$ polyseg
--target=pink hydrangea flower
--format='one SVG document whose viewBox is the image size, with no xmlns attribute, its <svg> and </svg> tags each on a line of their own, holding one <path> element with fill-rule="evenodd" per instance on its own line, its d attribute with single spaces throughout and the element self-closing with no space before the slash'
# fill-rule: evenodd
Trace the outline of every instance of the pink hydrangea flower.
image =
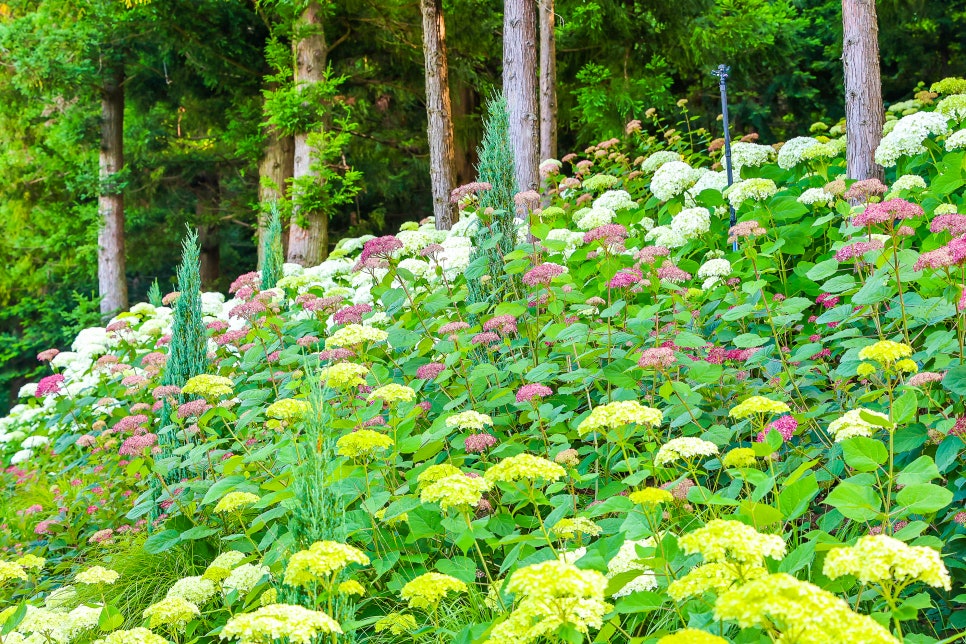
<svg viewBox="0 0 966 644">
<path fill-rule="evenodd" d="M 61 374 L 55 374 L 42 378 L 39 382 L 35 394 L 37 398 L 42 398 L 50 394 L 58 393 L 60 390 L 60 386 L 64 380 L 64 376 Z"/>
<path fill-rule="evenodd" d="M 516 392 L 516 401 L 519 403 L 530 402 L 535 398 L 545 398 L 553 394 L 552 389 L 546 386 L 538 383 L 532 383 L 523 386 Z"/>
<path fill-rule="evenodd" d="M 478 434 L 472 434 L 466 437 L 464 441 L 464 449 L 469 453 L 481 453 L 497 444 L 497 439 L 492 435 L 488 433 L 480 433 Z"/>
<path fill-rule="evenodd" d="M 425 380 L 433 380 L 447 367 L 442 363 L 436 362 L 433 362 L 420 366 L 417 370 L 416 374 L 418 378 Z"/>
</svg>

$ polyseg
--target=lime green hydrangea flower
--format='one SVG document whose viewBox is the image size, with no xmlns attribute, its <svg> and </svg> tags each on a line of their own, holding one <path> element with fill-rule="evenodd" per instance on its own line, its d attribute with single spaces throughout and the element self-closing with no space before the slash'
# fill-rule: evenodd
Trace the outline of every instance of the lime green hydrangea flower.
<svg viewBox="0 0 966 644">
<path fill-rule="evenodd" d="M 878 371 L 876 367 L 870 363 L 864 362 L 859 364 L 857 368 L 857 375 L 861 377 L 867 377 L 874 374 Z"/>
<path fill-rule="evenodd" d="M 862 360 L 870 360 L 876 362 L 885 367 L 890 367 L 896 362 L 902 359 L 911 357 L 913 353 L 912 347 L 907 344 L 887 340 L 883 340 L 865 347 L 859 351 L 858 357 Z"/>
<path fill-rule="evenodd" d="M 75 576 L 75 582 L 90 585 L 95 585 L 102 584 L 109 585 L 115 583 L 120 576 L 118 572 L 99 566 L 93 566 Z"/>
<path fill-rule="evenodd" d="M 483 431 L 486 426 L 493 426 L 493 420 L 489 415 L 470 410 L 451 415 L 445 419 L 445 423 L 448 428 L 457 428 L 463 430 L 468 430 Z"/>
<path fill-rule="evenodd" d="M 173 631 L 182 631 L 191 620 L 200 616 L 200 611 L 197 605 L 180 597 L 170 597 L 153 604 L 144 610 L 143 617 L 149 618 L 149 628 L 155 628 L 159 626 L 163 626 Z"/>
<path fill-rule="evenodd" d="M 886 415 L 863 408 L 847 411 L 843 416 L 829 423 L 828 432 L 837 443 L 856 436 L 870 437 L 881 428 L 891 429 L 895 426 Z M 876 419 L 878 423 L 871 422 L 865 418 Z"/>
<path fill-rule="evenodd" d="M 463 475 L 462 471 L 458 468 L 448 463 L 442 463 L 429 466 L 417 476 L 417 482 L 420 487 L 428 485 L 447 477 L 455 475 Z"/>
<path fill-rule="evenodd" d="M 594 431 L 617 428 L 625 425 L 632 424 L 653 427 L 658 427 L 663 420 L 662 412 L 654 408 L 643 405 L 636 401 L 617 401 L 593 408 L 589 416 L 578 425 L 578 431 L 581 435 Z"/>
<path fill-rule="evenodd" d="M 681 437 L 670 440 L 660 447 L 655 457 L 655 465 L 664 466 L 677 460 L 689 460 L 698 456 L 712 456 L 718 454 L 718 448 L 714 443 L 695 437 Z"/>
<path fill-rule="evenodd" d="M 234 382 L 229 378 L 221 376 L 209 374 L 200 374 L 189 379 L 181 390 L 183 394 L 195 395 L 199 395 L 207 399 L 213 399 L 230 395 L 234 392 Z"/>
<path fill-rule="evenodd" d="M 552 533 L 561 539 L 575 539 L 579 535 L 596 536 L 602 533 L 602 528 L 592 521 L 584 517 L 578 517 L 571 518 L 564 518 L 557 522 L 551 529 Z"/>
<path fill-rule="evenodd" d="M 360 345 L 366 342 L 371 342 L 376 343 L 384 341 L 388 338 L 388 333 L 384 330 L 366 325 L 358 324 L 348 324 L 338 330 L 326 339 L 325 344 L 325 349 L 353 347 Z"/>
<path fill-rule="evenodd" d="M 501 482 L 513 482 L 521 480 L 533 481 L 542 480 L 552 482 L 562 478 L 566 475 L 566 470 L 559 465 L 544 458 L 525 453 L 506 458 L 491 467 L 485 472 L 484 477 L 492 483 Z"/>
<path fill-rule="evenodd" d="M 206 569 L 203 575 L 204 578 L 209 579 L 216 582 L 220 582 L 227 578 L 231 571 L 248 556 L 238 551 L 227 551 L 218 555 Z"/>
<path fill-rule="evenodd" d="M 355 580 L 347 580 L 339 584 L 337 588 L 338 593 L 343 595 L 358 596 L 364 596 L 366 592 L 362 584 Z"/>
<path fill-rule="evenodd" d="M 468 587 L 464 582 L 451 576 L 435 572 L 429 572 L 421 575 L 408 582 L 402 589 L 400 593 L 401 598 L 407 601 L 411 608 L 420 608 L 428 610 L 434 610 L 445 596 L 450 592 L 463 593 L 468 592 Z"/>
<path fill-rule="evenodd" d="M 28 577 L 25 569 L 21 564 L 12 562 L 0 561 L 0 583 L 13 579 L 26 580 Z"/>
<path fill-rule="evenodd" d="M 368 565 L 370 561 L 367 555 L 355 547 L 335 541 L 320 541 L 312 544 L 307 550 L 303 550 L 293 554 L 288 563 L 283 578 L 284 583 L 291 586 L 302 587 L 321 581 L 327 581 L 335 574 L 352 564 Z"/>
<path fill-rule="evenodd" d="M 374 390 L 368 395 L 368 401 L 381 400 L 386 403 L 392 405 L 402 402 L 412 402 L 415 398 L 415 391 L 411 388 L 407 386 L 394 383 L 390 383 Z"/>
<path fill-rule="evenodd" d="M 757 458 L 754 450 L 750 448 L 736 448 L 729 451 L 721 460 L 723 467 L 740 468 L 752 467 L 757 463 Z"/>
<path fill-rule="evenodd" d="M 454 508 L 460 511 L 468 511 L 470 507 L 475 507 L 482 498 L 482 494 L 489 490 L 492 484 L 484 478 L 478 477 L 469 477 L 462 473 L 457 473 L 439 479 L 425 486 L 420 493 L 420 500 L 424 503 L 438 503 L 443 511 Z"/>
<path fill-rule="evenodd" d="M 853 547 L 835 548 L 829 551 L 824 562 L 823 573 L 831 579 L 851 574 L 863 583 L 897 582 L 903 584 L 919 581 L 935 587 L 950 589 L 950 576 L 938 551 L 928 547 L 910 546 L 895 538 L 885 535 L 872 535 L 859 538 Z"/>
<path fill-rule="evenodd" d="M 311 644 L 319 635 L 333 633 L 339 634 L 343 632 L 340 624 L 324 612 L 311 610 L 298 605 L 282 604 L 270 604 L 259 608 L 252 612 L 239 614 L 228 620 L 220 634 L 220 639 L 237 639 L 240 644 L 271 644 L 277 641 L 283 640 L 293 644 Z"/>
<path fill-rule="evenodd" d="M 336 443 L 337 453 L 348 458 L 363 460 L 373 457 L 376 452 L 390 447 L 394 444 L 392 439 L 388 436 L 376 431 L 368 429 L 361 429 L 341 437 Z"/>
<path fill-rule="evenodd" d="M 324 368 L 319 371 L 320 380 L 327 386 L 337 389 L 347 389 L 359 386 L 365 384 L 365 376 L 369 374 L 369 369 L 362 365 L 346 362 L 340 362 L 331 366 Z"/>
<path fill-rule="evenodd" d="M 217 590 L 215 583 L 211 579 L 206 579 L 200 576 L 189 576 L 179 580 L 172 585 L 166 594 L 167 598 L 179 597 L 198 605 L 204 604 L 216 594 Z"/>
<path fill-rule="evenodd" d="M 898 640 L 870 617 L 854 613 L 844 600 L 812 584 L 797 579 L 788 574 L 780 573 L 757 579 L 722 593 L 715 603 L 714 614 L 717 619 L 734 621 L 743 628 L 759 627 L 794 636 L 794 641 L 804 643 L 834 642 L 838 644 L 898 644 Z"/>
<path fill-rule="evenodd" d="M 764 566 L 764 558 L 780 559 L 786 554 L 786 543 L 780 535 L 764 534 L 760 533 L 752 527 L 740 522 L 731 520 L 714 519 L 702 527 L 680 537 L 678 542 L 681 549 L 688 554 L 700 553 L 706 562 L 713 563 L 736 562 Z"/>
<path fill-rule="evenodd" d="M 275 401 L 266 410 L 266 415 L 270 418 L 287 421 L 292 421 L 302 419 L 308 414 L 311 409 L 310 403 L 304 400 L 286 398 Z"/>
<path fill-rule="evenodd" d="M 741 567 L 727 563 L 707 563 L 695 567 L 684 576 L 672 582 L 667 589 L 668 595 L 676 601 L 681 602 L 692 597 L 700 597 L 706 592 L 712 591 L 719 594 L 729 589 L 737 583 L 743 583 L 769 574 L 766 568 L 755 565 Z"/>
<path fill-rule="evenodd" d="M 763 396 L 752 396 L 730 410 L 729 416 L 736 419 L 742 419 L 756 414 L 761 415 L 786 413 L 790 411 L 788 405 L 783 402 L 773 400 Z"/>
<path fill-rule="evenodd" d="M 696 629 L 690 628 L 686 628 L 675 633 L 667 635 L 658 640 L 658 644 L 728 644 L 728 641 L 718 636 Z"/>
<path fill-rule="evenodd" d="M 229 492 L 215 505 L 214 512 L 219 514 L 233 512 L 252 505 L 260 501 L 260 497 L 254 493 L 235 491 L 237 492 Z"/>
<path fill-rule="evenodd" d="M 409 633 L 415 630 L 417 626 L 417 622 L 413 616 L 408 614 L 393 612 L 378 620 L 375 624 L 375 631 L 378 633 L 388 630 L 392 635 L 401 635 Z"/>
<path fill-rule="evenodd" d="M 28 570 L 32 569 L 39 570 L 45 566 L 47 559 L 31 554 L 26 554 L 15 560 L 15 563 Z"/>
<path fill-rule="evenodd" d="M 651 487 L 647 487 L 629 494 L 629 500 L 633 503 L 647 507 L 654 507 L 660 504 L 673 502 L 673 496 L 669 491 L 659 488 Z"/>
</svg>

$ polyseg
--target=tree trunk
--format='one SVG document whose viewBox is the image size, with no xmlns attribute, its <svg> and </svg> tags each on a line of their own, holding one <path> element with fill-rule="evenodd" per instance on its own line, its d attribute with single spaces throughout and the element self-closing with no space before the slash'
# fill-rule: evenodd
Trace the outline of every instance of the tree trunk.
<svg viewBox="0 0 966 644">
<path fill-rule="evenodd" d="M 295 56 L 296 60 L 295 81 L 301 92 L 323 79 L 326 65 L 326 48 L 322 20 L 322 9 L 319 2 L 311 1 L 300 18 L 297 27 L 299 38 L 295 44 Z M 293 209 L 293 220 L 290 227 L 287 261 L 305 266 L 315 266 L 326 258 L 328 249 L 328 218 L 326 213 L 310 211 L 301 213 L 297 206 Z M 309 131 L 295 133 L 294 139 L 294 152 L 293 175 L 295 181 L 314 174 L 311 169 L 313 150 L 308 144 Z M 318 110 L 318 106 L 303 104 L 303 109 L 314 111 Z M 304 227 L 297 224 L 300 219 Z"/>
<path fill-rule="evenodd" d="M 220 254 L 221 232 L 220 227 L 214 224 L 198 224 L 198 237 L 200 249 L 200 277 L 203 290 L 213 290 L 220 276 Z"/>
<path fill-rule="evenodd" d="M 200 277 L 203 290 L 214 290 L 220 275 L 220 261 L 221 229 L 218 213 L 220 202 L 220 184 L 218 172 L 213 170 L 200 173 L 196 179 L 193 188 L 196 196 L 195 209 L 195 222 L 200 250 Z"/>
<path fill-rule="evenodd" d="M 127 308 L 128 304 L 126 276 L 123 187 L 119 183 L 118 173 L 123 169 L 124 162 L 123 155 L 124 69 L 123 64 L 117 64 L 109 70 L 102 91 L 102 107 L 101 142 L 99 158 L 99 174 L 100 182 L 98 206 L 100 221 L 98 240 L 98 276 L 101 314 L 108 316 Z"/>
<path fill-rule="evenodd" d="M 479 101 L 478 94 L 471 84 L 463 84 L 456 91 L 456 98 L 453 104 L 454 138 L 456 179 L 457 185 L 462 185 L 473 181 L 476 176 L 475 166 L 477 162 L 476 154 L 476 148 L 479 142 L 479 134 L 477 128 L 480 119 L 474 115 Z"/>
<path fill-rule="evenodd" d="M 294 141 L 292 137 L 288 136 L 279 137 L 274 129 L 268 129 L 265 152 L 259 166 L 259 205 L 260 203 L 258 226 L 258 267 L 262 266 L 264 250 L 263 244 L 272 202 L 281 203 L 285 198 L 288 182 L 294 172 Z M 283 235 L 283 241 L 287 242 Z"/>
<path fill-rule="evenodd" d="M 536 6 L 534 0 L 505 0 L 504 9 L 503 91 L 507 100 L 510 134 L 513 151 L 518 189 L 523 191 L 538 188 L 539 141 L 537 91 L 536 26 Z"/>
<path fill-rule="evenodd" d="M 454 207 L 450 202 L 450 193 L 455 187 L 455 164 L 454 135 L 450 95 L 447 53 L 445 41 L 445 26 L 441 0 L 420 0 L 423 28 L 423 47 L 425 63 L 426 101 L 428 126 L 428 136 L 434 217 L 437 230 L 448 230 L 452 227 Z"/>
<path fill-rule="evenodd" d="M 557 107 L 556 84 L 556 54 L 554 0 L 539 0 L 540 52 L 540 160 L 555 159 L 557 155 Z"/>
<path fill-rule="evenodd" d="M 881 140 L 884 120 L 879 58 L 878 35 L 875 0 L 843 0 L 842 6 L 843 20 L 843 57 L 846 103 L 847 161 L 847 177 L 858 180 L 872 178 L 883 178 L 883 169 L 874 162 L 874 153 Z"/>
</svg>

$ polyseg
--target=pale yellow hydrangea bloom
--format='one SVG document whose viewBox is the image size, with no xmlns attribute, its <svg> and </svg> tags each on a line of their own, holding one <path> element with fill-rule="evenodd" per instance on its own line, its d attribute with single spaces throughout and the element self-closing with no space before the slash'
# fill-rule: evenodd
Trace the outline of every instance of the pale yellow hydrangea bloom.
<svg viewBox="0 0 966 644">
<path fill-rule="evenodd" d="M 417 476 L 417 482 L 420 487 L 433 483 L 447 477 L 455 475 L 463 475 L 462 471 L 456 467 L 448 463 L 442 463 L 429 466 Z"/>
<path fill-rule="evenodd" d="M 697 629 L 687 628 L 675 633 L 667 635 L 658 640 L 658 644 L 728 644 L 728 641 L 718 636 Z"/>
<path fill-rule="evenodd" d="M 297 552 L 289 559 L 284 575 L 283 582 L 291 586 L 307 586 L 315 582 L 329 580 L 332 575 L 352 564 L 368 565 L 370 561 L 367 555 L 360 550 L 352 546 L 334 541 L 320 541 L 312 544 L 308 549 Z"/>
<path fill-rule="evenodd" d="M 149 627 L 154 628 L 162 626 L 174 631 L 182 631 L 190 620 L 200 616 L 200 611 L 197 605 L 180 597 L 169 597 L 148 607 L 143 613 L 143 617 L 149 618 Z"/>
<path fill-rule="evenodd" d="M 602 528 L 591 520 L 580 516 L 572 518 L 564 518 L 558 521 L 550 530 L 557 537 L 563 539 L 574 539 L 579 535 L 597 536 L 602 533 Z"/>
<path fill-rule="evenodd" d="M 200 374 L 189 379 L 181 390 L 182 394 L 199 395 L 207 399 L 213 399 L 218 397 L 231 395 L 234 391 L 234 382 L 229 378 L 221 376 L 209 374 Z"/>
<path fill-rule="evenodd" d="M 253 493 L 236 491 L 226 494 L 216 505 L 214 509 L 214 513 L 226 513 L 233 512 L 252 505 L 256 503 L 260 500 L 259 496 Z"/>
<path fill-rule="evenodd" d="M 411 608 L 420 608 L 430 610 L 434 610 L 441 600 L 450 592 L 463 593 L 468 592 L 468 587 L 464 582 L 451 576 L 435 572 L 429 572 L 421 575 L 408 582 L 402 589 L 400 593 L 401 598 L 407 601 Z"/>
<path fill-rule="evenodd" d="M 359 459 L 371 458 L 377 451 L 389 448 L 394 444 L 392 439 L 388 436 L 376 431 L 368 429 L 361 429 L 341 437 L 336 443 L 337 453 L 348 458 Z"/>
<path fill-rule="evenodd" d="M 565 476 L 566 472 L 564 468 L 557 464 L 544 458 L 525 453 L 506 458 L 489 468 L 484 474 L 485 478 L 491 482 L 513 482 L 521 480 L 536 481 L 536 480 L 555 481 Z"/>
<path fill-rule="evenodd" d="M 636 401 L 616 401 L 594 408 L 589 415 L 578 425 L 578 432 L 582 435 L 590 432 L 616 428 L 631 424 L 653 427 L 659 426 L 663 420 L 663 415 L 660 410 L 643 405 Z"/>
<path fill-rule="evenodd" d="M 82 572 L 78 573 L 75 577 L 75 582 L 91 585 L 104 584 L 109 585 L 115 583 L 120 576 L 118 572 L 99 566 L 94 566 Z"/>
<path fill-rule="evenodd" d="M 380 342 L 385 341 L 388 337 L 388 333 L 381 329 L 365 325 L 357 324 L 348 324 L 338 330 L 326 339 L 325 344 L 326 349 L 351 347 L 359 345 L 365 342 Z"/>
<path fill-rule="evenodd" d="M 714 591 L 719 594 L 729 589 L 739 581 L 744 582 L 767 575 L 767 569 L 755 565 L 749 566 L 742 566 L 726 563 L 707 563 L 695 567 L 684 576 L 672 582 L 668 587 L 667 591 L 669 596 L 676 601 L 680 602 L 690 597 L 700 596 L 707 591 Z"/>
<path fill-rule="evenodd" d="M 13 579 L 26 580 L 28 577 L 26 571 L 22 565 L 14 562 L 0 561 L 0 583 Z"/>
<path fill-rule="evenodd" d="M 295 644 L 310 644 L 321 634 L 335 633 L 339 634 L 343 632 L 340 625 L 325 612 L 311 610 L 298 605 L 282 604 L 270 604 L 259 608 L 251 613 L 238 614 L 227 621 L 220 634 L 220 639 L 237 639 L 240 644 L 269 644 L 283 640 Z"/>
<path fill-rule="evenodd" d="M 470 430 L 481 431 L 487 426 L 493 426 L 493 419 L 488 415 L 471 410 L 460 412 L 461 413 L 454 414 L 446 418 L 445 423 L 448 428 L 457 428 L 463 430 Z"/>
<path fill-rule="evenodd" d="M 347 389 L 365 384 L 365 376 L 369 373 L 369 369 L 362 365 L 346 362 L 340 362 L 331 366 L 324 368 L 319 371 L 319 376 L 321 380 L 326 386 L 338 389 Z"/>
<path fill-rule="evenodd" d="M 364 596 L 366 592 L 362 584 L 355 580 L 347 580 L 340 583 L 337 588 L 338 594 Z"/>
<path fill-rule="evenodd" d="M 217 582 L 221 581 L 228 577 L 232 569 L 241 563 L 245 559 L 247 555 L 238 551 L 227 551 L 218 555 L 206 569 L 203 575 L 204 578 Z"/>
<path fill-rule="evenodd" d="M 862 360 L 872 360 L 886 367 L 890 366 L 897 361 L 902 359 L 911 357 L 913 353 L 912 347 L 907 344 L 888 340 L 884 340 L 865 347 L 859 351 L 858 357 Z"/>
<path fill-rule="evenodd" d="M 482 498 L 482 494 L 491 488 L 491 483 L 483 477 L 469 477 L 462 473 L 458 473 L 444 477 L 424 487 L 420 494 L 420 500 L 424 503 L 438 503 L 444 512 L 452 507 L 465 512 L 472 506 L 476 506 Z"/>
<path fill-rule="evenodd" d="M 715 618 L 733 621 L 742 627 L 763 627 L 776 630 L 793 638 L 796 644 L 895 644 L 899 641 L 870 617 L 853 612 L 844 600 L 810 583 L 801 581 L 787 574 L 781 573 L 766 576 L 722 593 L 714 605 Z"/>
<path fill-rule="evenodd" d="M 380 400 L 391 405 L 401 402 L 409 402 L 415 399 L 415 391 L 411 388 L 407 386 L 394 383 L 390 383 L 374 390 L 368 396 L 369 401 Z"/>
<path fill-rule="evenodd" d="M 780 401 L 776 401 L 763 396 L 751 396 L 730 410 L 729 416 L 736 419 L 742 419 L 757 414 L 763 415 L 770 414 L 779 414 L 791 411 L 786 403 Z"/>
<path fill-rule="evenodd" d="M 95 644 L 168 644 L 169 641 L 165 638 L 154 633 L 149 629 L 142 627 L 136 627 L 132 629 L 115 631 L 107 635 L 102 639 L 95 641 Z"/>
<path fill-rule="evenodd" d="M 31 554 L 25 554 L 13 562 L 25 569 L 33 569 L 40 570 L 45 566 L 47 559 Z"/>
<path fill-rule="evenodd" d="M 630 493 L 628 497 L 631 502 L 640 505 L 647 507 L 653 507 L 662 503 L 666 503 L 673 502 L 673 495 L 668 491 L 660 488 L 650 487 Z"/>
<path fill-rule="evenodd" d="M 708 563 L 720 563 L 732 561 L 762 566 L 765 558 L 780 559 L 786 554 L 786 543 L 780 535 L 764 534 L 760 533 L 752 527 L 740 522 L 731 520 L 714 519 L 702 527 L 680 537 L 678 541 L 679 545 L 684 552 L 689 554 L 700 553 Z"/>
<path fill-rule="evenodd" d="M 736 448 L 729 451 L 721 460 L 723 467 L 729 467 L 742 468 L 755 466 L 757 459 L 754 449 L 748 448 Z"/>
<path fill-rule="evenodd" d="M 289 398 L 274 401 L 266 410 L 267 417 L 279 420 L 297 420 L 305 417 L 311 409 L 310 403 L 306 401 Z"/>
<path fill-rule="evenodd" d="M 950 576 L 938 551 L 928 547 L 910 546 L 899 540 L 887 535 L 870 535 L 859 538 L 854 546 L 835 548 L 829 551 L 823 564 L 823 573 L 831 579 L 846 575 L 854 576 L 863 583 L 896 582 L 903 584 L 918 582 L 950 590 Z"/>
<path fill-rule="evenodd" d="M 886 415 L 863 408 L 847 411 L 839 418 L 831 422 L 828 427 L 828 433 L 834 438 L 835 442 L 840 442 L 849 438 L 857 436 L 869 437 L 884 427 L 866 421 L 862 416 L 867 415 L 879 419 L 889 427 L 895 427 Z"/>
<path fill-rule="evenodd" d="M 167 598 L 179 597 L 200 606 L 205 603 L 215 595 L 217 591 L 215 584 L 212 580 L 204 578 L 200 576 L 191 576 L 180 579 L 171 586 L 166 594 Z"/>
<path fill-rule="evenodd" d="M 655 457 L 655 464 L 661 467 L 677 460 L 689 460 L 697 456 L 713 456 L 718 454 L 718 448 L 714 443 L 695 437 L 678 437 L 670 440 L 660 447 Z"/>
<path fill-rule="evenodd" d="M 392 635 L 400 635 L 408 633 L 416 629 L 417 623 L 415 619 L 412 615 L 395 612 L 393 612 L 378 620 L 375 624 L 375 630 L 377 633 L 389 630 Z"/>
</svg>

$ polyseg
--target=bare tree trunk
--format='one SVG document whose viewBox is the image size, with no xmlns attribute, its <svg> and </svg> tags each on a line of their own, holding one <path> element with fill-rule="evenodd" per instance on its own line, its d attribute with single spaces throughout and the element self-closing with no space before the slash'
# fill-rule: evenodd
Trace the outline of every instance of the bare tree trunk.
<svg viewBox="0 0 966 644">
<path fill-rule="evenodd" d="M 536 6 L 534 0 L 504 0 L 504 10 L 503 90 L 507 100 L 511 143 L 513 148 L 518 189 L 522 191 L 538 188 L 539 142 L 537 90 L 536 17 Z"/>
<path fill-rule="evenodd" d="M 554 0 L 539 0 L 540 52 L 540 160 L 556 158 L 557 154 L 557 107 L 556 84 L 556 59 Z"/>
<path fill-rule="evenodd" d="M 263 245 L 271 204 L 274 202 L 281 203 L 285 198 L 288 181 L 294 174 L 294 141 L 292 137 L 286 136 L 279 137 L 274 129 L 269 129 L 267 136 L 265 152 L 259 166 L 259 201 L 260 207 L 258 225 L 258 266 L 262 267 L 264 249 Z M 287 242 L 283 235 L 283 241 Z"/>
<path fill-rule="evenodd" d="M 842 6 L 843 20 L 843 56 L 846 102 L 847 159 L 847 177 L 854 179 L 883 178 L 883 169 L 874 162 L 874 153 L 881 139 L 884 122 L 875 0 L 843 0 Z"/>
<path fill-rule="evenodd" d="M 458 186 L 473 181 L 476 176 L 475 164 L 478 162 L 475 153 L 479 140 L 478 132 L 475 127 L 480 120 L 473 117 L 479 97 L 472 85 L 465 84 L 456 89 L 456 99 L 453 103 L 453 109 L 456 181 Z"/>
<path fill-rule="evenodd" d="M 125 248 L 123 187 L 118 184 L 117 174 L 123 169 L 124 161 L 123 157 L 124 69 L 123 64 L 117 64 L 109 71 L 102 90 L 102 116 L 99 167 L 100 186 L 98 207 L 100 219 L 100 226 L 98 238 L 98 276 L 101 314 L 108 316 L 128 307 Z"/>
<path fill-rule="evenodd" d="M 220 183 L 217 171 L 202 172 L 198 177 L 194 188 L 196 196 L 195 213 L 195 220 L 198 233 L 201 285 L 204 290 L 213 290 L 220 276 L 220 260 L 221 228 L 218 219 L 218 210 L 220 203 Z"/>
<path fill-rule="evenodd" d="M 322 20 L 322 9 L 319 2 L 311 1 L 300 18 L 297 27 L 298 39 L 295 45 L 296 66 L 295 81 L 301 91 L 323 79 L 326 63 L 326 48 Z M 300 212 L 296 206 L 293 210 L 293 219 L 290 229 L 287 261 L 313 267 L 326 258 L 328 250 L 328 217 L 324 212 Z M 296 181 L 313 174 L 311 167 L 313 150 L 308 144 L 308 132 L 299 132 L 294 135 L 294 153 L 293 176 Z M 305 109 L 316 110 L 317 106 L 304 105 Z M 296 223 L 301 219 L 305 227 Z"/>
<path fill-rule="evenodd" d="M 434 217 L 437 230 L 448 230 L 452 227 L 454 208 L 449 199 L 451 191 L 455 188 L 455 163 L 454 134 L 449 86 L 448 65 L 445 37 L 445 25 L 441 0 L 420 0 L 423 28 L 423 45 L 425 64 L 426 101 L 428 125 L 428 136 Z"/>
</svg>

